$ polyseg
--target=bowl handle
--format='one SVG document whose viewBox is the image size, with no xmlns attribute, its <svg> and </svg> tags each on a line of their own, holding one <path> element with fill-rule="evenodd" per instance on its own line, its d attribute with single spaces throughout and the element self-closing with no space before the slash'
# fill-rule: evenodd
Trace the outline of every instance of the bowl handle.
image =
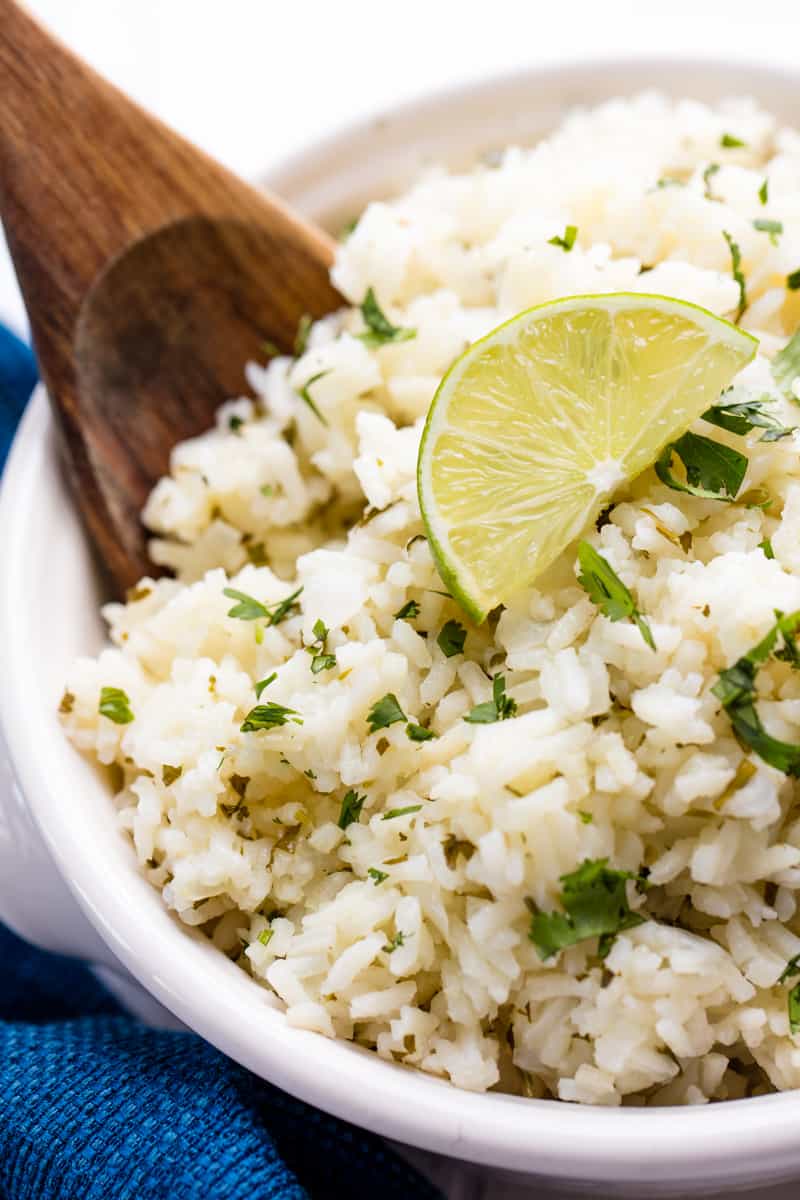
<svg viewBox="0 0 800 1200">
<path fill-rule="evenodd" d="M 21 937 L 44 949 L 80 958 L 120 971 L 120 964 L 84 914 L 58 870 L 46 846 L 36 823 L 26 804 L 13 773 L 5 743 L 0 732 L 0 919 Z"/>
</svg>

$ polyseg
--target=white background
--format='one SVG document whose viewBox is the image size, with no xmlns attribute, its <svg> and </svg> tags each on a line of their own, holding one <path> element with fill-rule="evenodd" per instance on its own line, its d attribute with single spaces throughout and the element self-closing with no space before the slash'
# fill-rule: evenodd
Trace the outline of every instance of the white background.
<svg viewBox="0 0 800 1200">
<path fill-rule="evenodd" d="M 800 57 L 800 8 L 795 0 L 581 0 L 370 0 L 119 0 L 29 0 L 29 6 L 91 63 L 190 138 L 243 174 L 256 175 L 270 163 L 349 120 L 376 112 L 422 92 L 532 64 L 593 57 L 678 53 L 797 66 Z M 455 1200 L 497 1200 L 520 1193 L 466 1171 L 449 1174 L 448 1193 Z M 23 328 L 24 317 L 9 264 L 0 245 L 0 316 Z M 545 1193 L 536 1187 L 530 1195 L 547 1200 Z"/>
</svg>

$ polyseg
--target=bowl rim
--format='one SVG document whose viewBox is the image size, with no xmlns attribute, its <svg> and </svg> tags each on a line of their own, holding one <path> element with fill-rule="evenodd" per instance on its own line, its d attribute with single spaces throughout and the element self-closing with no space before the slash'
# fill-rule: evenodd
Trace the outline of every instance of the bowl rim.
<svg viewBox="0 0 800 1200">
<path fill-rule="evenodd" d="M 655 1177 L 738 1180 L 744 1158 L 771 1165 L 770 1178 L 799 1164 L 800 1150 L 790 1117 L 797 1115 L 800 1093 L 786 1092 L 698 1108 L 608 1109 L 461 1091 L 438 1079 L 385 1061 L 368 1051 L 289 1027 L 275 1009 L 253 1003 L 260 992 L 246 975 L 171 919 L 157 929 L 132 919 L 128 896 L 109 885 L 107 872 L 85 852 L 78 832 L 69 820 L 47 768 L 48 750 L 31 732 L 30 717 L 37 694 L 26 674 L 26 638 L 17 636 L 17 612 L 25 597 L 17 591 L 26 549 L 25 527 L 36 509 L 36 492 L 56 437 L 49 409 L 41 389 L 23 418 L 0 486 L 0 662 L 0 716 L 17 778 L 56 863 L 91 922 L 131 974 L 192 1029 L 247 1068 L 308 1103 L 388 1137 L 443 1154 L 540 1176 L 653 1183 Z M 491 99 L 527 84 L 598 74 L 618 81 L 620 94 L 639 89 L 627 79 L 668 74 L 684 89 L 695 70 L 711 71 L 739 93 L 738 77 L 761 96 L 760 81 L 796 90 L 800 72 L 787 68 L 680 57 L 589 59 L 520 71 L 510 76 L 444 89 L 349 125 L 274 166 L 265 175 L 272 186 L 304 194 L 335 161 L 373 143 L 377 124 L 389 122 L 402 132 L 414 123 L 431 122 L 448 110 Z M 224 1005 L 206 1003 L 211 980 L 226 989 Z"/>
</svg>

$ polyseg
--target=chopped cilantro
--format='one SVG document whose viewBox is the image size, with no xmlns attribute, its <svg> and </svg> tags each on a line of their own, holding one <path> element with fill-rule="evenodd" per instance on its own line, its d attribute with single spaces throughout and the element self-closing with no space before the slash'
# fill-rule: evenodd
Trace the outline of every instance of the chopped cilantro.
<svg viewBox="0 0 800 1200">
<path fill-rule="evenodd" d="M 177 780 L 181 775 L 183 770 L 182 766 L 172 766 L 165 763 L 162 767 L 162 781 L 165 786 L 169 786 Z"/>
<path fill-rule="evenodd" d="M 302 592 L 302 587 L 283 600 L 273 605 L 267 606 L 245 593 L 230 587 L 223 589 L 223 595 L 239 602 L 228 611 L 228 617 L 249 621 L 265 617 L 268 625 L 273 626 L 282 622 L 290 613 L 294 609 L 299 607 L 296 602 L 297 598 Z"/>
<path fill-rule="evenodd" d="M 254 688 L 257 699 L 260 699 L 262 693 L 277 677 L 277 672 L 272 672 L 269 676 L 255 683 Z"/>
<path fill-rule="evenodd" d="M 275 626 L 279 624 L 289 616 L 294 611 L 300 609 L 297 600 L 303 590 L 302 586 L 273 606 L 270 606 L 268 625 Z"/>
<path fill-rule="evenodd" d="M 390 941 L 382 947 L 383 952 L 390 954 L 396 949 L 402 946 L 404 944 L 405 934 L 399 930 Z"/>
<path fill-rule="evenodd" d="M 98 709 L 99 713 L 117 724 L 126 724 L 134 721 L 134 715 L 130 707 L 129 698 L 123 689 L 112 687 L 101 687 Z"/>
<path fill-rule="evenodd" d="M 356 336 L 366 345 L 371 348 L 378 347 L 386 344 L 406 341 L 416 337 L 417 329 L 398 327 L 391 323 L 382 310 L 378 302 L 373 288 L 369 287 L 360 308 L 362 317 L 368 330 Z"/>
<path fill-rule="evenodd" d="M 766 558 L 772 560 L 775 556 L 772 544 L 769 538 L 765 538 L 757 545 L 763 552 Z"/>
<path fill-rule="evenodd" d="M 739 138 L 725 131 L 720 138 L 720 146 L 723 148 L 747 148 L 747 143 Z"/>
<path fill-rule="evenodd" d="M 433 739 L 437 736 L 432 730 L 415 723 L 409 722 L 406 727 L 406 733 L 408 738 L 413 741 L 422 742 Z"/>
<path fill-rule="evenodd" d="M 583 810 L 578 810 L 578 815 L 582 823 L 587 825 L 593 823 L 593 813 Z"/>
<path fill-rule="evenodd" d="M 578 558 L 581 571 L 577 581 L 604 615 L 613 622 L 628 618 L 637 626 L 646 644 L 653 650 L 657 648 L 648 622 L 639 610 L 631 593 L 604 557 L 586 541 L 580 541 L 578 548 Z"/>
<path fill-rule="evenodd" d="M 704 183 L 704 194 L 706 199 L 711 200 L 717 199 L 712 193 L 711 181 L 712 177 L 720 170 L 720 164 L 712 161 L 704 170 L 702 176 Z"/>
<path fill-rule="evenodd" d="M 233 413 L 228 420 L 228 426 L 231 432 L 238 434 L 241 428 L 244 424 L 243 418 Z"/>
<path fill-rule="evenodd" d="M 800 269 L 798 269 L 786 276 L 786 285 L 788 289 L 793 291 L 800 289 Z"/>
<path fill-rule="evenodd" d="M 420 606 L 418 602 L 414 600 L 410 600 L 397 611 L 393 615 L 394 619 L 399 620 L 414 620 L 419 616 L 420 610 Z"/>
<path fill-rule="evenodd" d="M 454 620 L 448 620 L 443 627 L 437 638 L 437 644 L 447 658 L 463 653 L 466 635 L 466 630 L 460 623 Z"/>
<path fill-rule="evenodd" d="M 800 953 L 789 959 L 785 968 L 778 980 L 779 984 L 787 981 L 793 976 L 800 973 Z"/>
<path fill-rule="evenodd" d="M 776 418 L 764 410 L 765 403 L 771 403 L 773 398 L 765 394 L 764 399 L 731 404 L 714 405 L 702 414 L 702 419 L 737 435 L 744 435 L 756 426 L 766 430 L 760 440 L 766 442 L 778 440 L 791 434 L 795 428 L 782 426 Z"/>
<path fill-rule="evenodd" d="M 309 390 L 312 385 L 324 377 L 331 373 L 329 369 L 318 372 L 308 379 L 304 385 L 297 390 L 299 396 L 323 425 L 328 425 L 328 421 L 319 409 L 312 397 Z"/>
<path fill-rule="evenodd" d="M 631 910 L 628 904 L 626 882 L 632 880 L 643 881 L 644 875 L 608 868 L 607 859 L 585 860 L 574 872 L 561 876 L 562 890 L 560 899 L 565 912 L 542 913 L 534 908 L 529 936 L 543 961 L 560 950 L 592 937 L 612 938 L 618 933 L 642 923 L 645 918 Z M 603 949 L 609 948 L 607 939 Z"/>
<path fill-rule="evenodd" d="M 790 776 L 800 777 L 800 745 L 783 742 L 771 736 L 764 728 L 755 706 L 757 697 L 755 684 L 757 669 L 767 661 L 772 654 L 791 663 L 795 668 L 800 667 L 800 657 L 794 637 L 800 624 L 800 611 L 787 615 L 777 613 L 776 623 L 761 641 L 731 667 L 721 671 L 718 680 L 710 691 L 724 706 L 737 739 L 770 765 Z M 779 638 L 783 643 L 781 649 L 775 650 Z"/>
<path fill-rule="evenodd" d="M 274 930 L 271 928 L 265 928 L 258 936 L 257 941 L 264 946 L 267 946 L 271 940 L 274 934 Z"/>
<path fill-rule="evenodd" d="M 370 710 L 367 719 L 370 733 L 386 728 L 397 722 L 403 722 L 407 719 L 394 693 L 388 693 L 375 703 Z"/>
<path fill-rule="evenodd" d="M 759 189 L 758 194 L 759 199 L 762 205 L 766 205 L 768 202 L 769 184 L 769 180 L 765 177 Z"/>
<path fill-rule="evenodd" d="M 731 271 L 734 281 L 738 284 L 739 294 L 739 299 L 734 321 L 738 324 L 747 307 L 746 279 L 741 269 L 741 251 L 739 245 L 728 231 L 722 231 L 729 248 L 731 257 Z"/>
<path fill-rule="evenodd" d="M 686 185 L 683 180 L 673 177 L 665 176 L 658 179 L 656 183 L 656 188 L 660 190 L 671 187 L 682 187 Z"/>
<path fill-rule="evenodd" d="M 376 868 L 369 868 L 367 872 L 368 876 L 372 879 L 374 885 L 377 886 L 389 878 L 388 873 L 382 871 Z"/>
<path fill-rule="evenodd" d="M 578 232 L 577 226 L 573 225 L 567 225 L 563 235 L 557 235 L 547 240 L 549 244 L 562 248 L 566 252 L 570 252 L 575 244 Z"/>
<path fill-rule="evenodd" d="M 280 356 L 282 352 L 279 346 L 274 342 L 268 339 L 264 339 L 261 344 L 262 349 L 267 358 L 272 358 Z"/>
<path fill-rule="evenodd" d="M 688 432 L 664 449 L 655 464 L 655 470 L 659 479 L 670 488 L 701 498 L 730 502 L 736 497 L 747 470 L 747 458 L 739 452 L 705 437 Z M 686 472 L 686 483 L 681 483 L 671 472 L 673 455 L 677 455 L 682 462 Z"/>
<path fill-rule="evenodd" d="M 284 726 L 290 722 L 297 725 L 302 725 L 302 719 L 296 711 L 275 702 L 269 702 L 262 705 L 257 705 L 251 709 L 240 728 L 242 732 L 251 732 Z"/>
<path fill-rule="evenodd" d="M 788 1012 L 790 1029 L 790 1033 L 794 1035 L 800 1032 L 800 983 L 793 985 L 788 994 Z"/>
<path fill-rule="evenodd" d="M 310 314 L 304 313 L 299 320 L 294 342 L 293 351 L 294 356 L 298 358 L 304 354 L 307 347 L 309 334 L 313 323 L 313 320 Z"/>
<path fill-rule="evenodd" d="M 306 647 L 308 653 L 312 655 L 311 672 L 315 675 L 323 671 L 331 669 L 336 666 L 336 659 L 335 654 L 327 652 L 326 643 L 330 631 L 322 620 L 318 618 L 313 627 L 313 632 L 316 640 L 310 645 Z"/>
<path fill-rule="evenodd" d="M 463 718 L 467 723 L 482 724 L 493 723 L 497 721 L 508 719 L 514 716 L 517 710 L 517 702 L 506 694 L 505 676 L 499 674 L 493 678 L 492 700 L 477 705 Z"/>
<path fill-rule="evenodd" d="M 406 815 L 416 813 L 422 809 L 422 804 L 418 804 L 405 807 L 391 809 L 382 815 L 382 821 L 388 821 Z"/>
<path fill-rule="evenodd" d="M 344 830 L 352 823 L 358 822 L 364 804 L 367 798 L 367 795 L 359 795 L 356 791 L 351 789 L 346 794 L 342 801 L 339 815 L 337 823 L 339 828 Z"/>
<path fill-rule="evenodd" d="M 273 495 L 274 489 L 272 484 L 263 484 L 259 489 L 260 494 L 266 497 L 269 497 Z"/>
<path fill-rule="evenodd" d="M 783 232 L 783 225 L 781 221 L 772 219 L 762 218 L 758 218 L 753 221 L 754 228 L 758 231 L 768 233 L 773 246 L 778 244 L 778 238 Z"/>
<path fill-rule="evenodd" d="M 794 392 L 792 386 L 794 382 L 800 375 L 800 330 L 797 330 L 782 349 L 772 359 L 771 367 L 772 375 L 782 394 L 796 403 L 800 402 Z"/>
</svg>

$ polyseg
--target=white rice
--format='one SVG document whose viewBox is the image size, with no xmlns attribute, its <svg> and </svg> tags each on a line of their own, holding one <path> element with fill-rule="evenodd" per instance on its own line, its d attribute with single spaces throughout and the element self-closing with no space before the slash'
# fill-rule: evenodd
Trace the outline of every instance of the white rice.
<svg viewBox="0 0 800 1200">
<path fill-rule="evenodd" d="M 800 292 L 786 289 L 786 276 L 800 267 L 800 137 L 743 99 L 715 108 L 648 94 L 572 114 L 549 140 L 458 176 L 432 170 L 404 197 L 370 206 L 340 250 L 332 277 L 353 307 L 314 325 L 306 353 L 248 369 L 257 400 L 238 399 L 222 408 L 214 431 L 178 447 L 146 510 L 155 561 L 174 569 L 178 579 L 146 580 L 128 604 L 105 607 L 113 647 L 74 665 L 63 723 L 76 746 L 117 767 L 120 817 L 148 877 L 184 922 L 198 926 L 284 1003 L 289 1023 L 350 1040 L 473 1090 L 494 1088 L 587 1103 L 696 1103 L 800 1086 L 800 1044 L 790 1035 L 783 967 L 800 949 L 800 822 L 792 780 L 740 747 L 710 687 L 774 623 L 774 609 L 800 609 L 800 434 L 766 445 L 699 424 L 697 430 L 748 452 L 742 503 L 703 501 L 669 490 L 649 470 L 616 498 L 608 523 L 587 535 L 637 596 L 658 643 L 654 654 L 633 624 L 606 620 L 576 583 L 574 547 L 495 621 L 475 629 L 443 594 L 422 530 L 413 478 L 419 432 L 439 378 L 469 342 L 523 308 L 563 295 L 623 290 L 669 293 L 731 317 L 739 299 L 724 229 L 740 244 L 750 304 L 741 324 L 761 338 L 761 354 L 739 377 L 732 400 L 777 393 L 767 361 L 800 323 Z M 650 868 L 651 889 L 629 899 L 651 919 L 619 936 L 603 962 L 593 938 L 542 962 L 529 936 L 528 898 L 546 912 L 560 907 L 560 876 L 603 856 L 619 869 Z M 774 735 L 800 742 L 800 679 L 774 659 L 759 672 L 760 712 Z M 271 605 L 302 584 L 301 610 L 255 639 L 256 623 L 229 617 L 228 585 Z M 353 335 L 363 328 L 358 306 L 371 286 L 392 321 L 418 330 L 415 339 L 371 350 Z M 304 721 L 257 733 L 239 732 L 259 681 L 277 672 L 262 698 L 296 709 Z M 413 743 L 400 722 L 370 735 L 366 714 L 385 693 L 394 693 L 409 719 L 431 725 L 437 739 Z M 472 706 L 487 699 L 498 668 L 519 705 L 517 717 L 485 727 L 462 720 Z M 101 686 L 124 688 L 135 719 L 122 726 L 97 713 Z M 335 668 L 312 675 L 308 650 L 318 618 L 328 625 Z M 447 618 L 467 625 L 466 654 L 445 658 L 435 640 Z M 367 796 L 360 819 L 343 831 L 336 822 L 349 789 Z M 580 230 L 570 253 L 548 242 L 570 223 Z M 800 414 L 783 398 L 769 410 L 789 426 Z M 778 239 L 753 228 L 755 217 L 782 221 Z M 324 425 L 297 394 L 316 375 L 311 391 Z M 411 599 L 421 607 L 413 622 L 392 617 Z M 769 508 L 746 506 L 758 488 L 768 489 Z M 747 145 L 721 149 L 726 132 Z M 165 784 L 164 765 L 182 770 Z M 387 811 L 420 808 L 385 821 Z"/>
</svg>

